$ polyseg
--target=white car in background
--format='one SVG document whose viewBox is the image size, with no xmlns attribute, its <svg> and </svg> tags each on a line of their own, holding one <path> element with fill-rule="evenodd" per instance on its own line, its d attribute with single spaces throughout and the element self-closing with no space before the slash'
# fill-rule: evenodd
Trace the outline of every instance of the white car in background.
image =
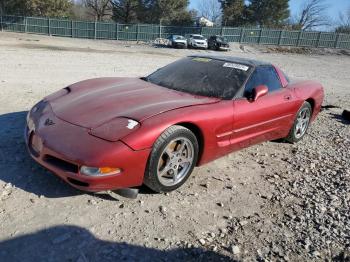
<svg viewBox="0 0 350 262">
<path fill-rule="evenodd" d="M 198 34 L 190 34 L 188 40 L 188 47 L 195 48 L 202 48 L 207 49 L 208 47 L 208 43 L 207 39 L 203 36 Z"/>
</svg>

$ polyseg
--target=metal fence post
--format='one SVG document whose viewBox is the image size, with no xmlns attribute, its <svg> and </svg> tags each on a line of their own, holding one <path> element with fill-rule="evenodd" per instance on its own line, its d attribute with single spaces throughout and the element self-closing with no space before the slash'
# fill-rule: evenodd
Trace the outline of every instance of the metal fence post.
<svg viewBox="0 0 350 262">
<path fill-rule="evenodd" d="M 244 39 L 244 36 L 245 30 L 243 27 L 241 30 L 240 41 L 240 43 L 242 43 Z"/>
<path fill-rule="evenodd" d="M 284 32 L 284 30 L 281 30 L 280 32 L 278 44 L 280 46 L 282 43 L 282 39 Z"/>
<path fill-rule="evenodd" d="M 162 26 L 160 22 L 159 29 L 159 38 L 162 38 Z"/>
<path fill-rule="evenodd" d="M 301 42 L 301 39 L 302 31 L 299 31 L 299 33 L 297 43 L 297 47 L 299 47 Z"/>
<path fill-rule="evenodd" d="M 97 37 L 97 21 L 95 21 L 94 26 L 94 38 L 96 41 Z"/>
<path fill-rule="evenodd" d="M 119 40 L 119 25 L 120 24 L 116 23 L 116 40 Z"/>
<path fill-rule="evenodd" d="M 136 41 L 139 41 L 139 33 L 140 27 L 139 29 L 139 24 L 137 24 L 137 28 L 136 37 Z"/>
<path fill-rule="evenodd" d="M 261 42 L 261 38 L 263 29 L 261 27 L 259 34 L 258 40 L 258 44 L 262 43 Z"/>
<path fill-rule="evenodd" d="M 28 24 L 27 17 L 25 17 L 25 33 L 27 33 L 28 28 Z"/>
<path fill-rule="evenodd" d="M 316 43 L 316 48 L 318 48 L 320 43 L 321 36 L 322 32 L 319 32 L 318 35 Z"/>
<path fill-rule="evenodd" d="M 1 12 L 0 17 L 0 21 L 1 31 L 3 31 L 3 17 Z"/>
<path fill-rule="evenodd" d="M 71 37 L 74 38 L 73 24 L 73 20 L 71 20 Z"/>
<path fill-rule="evenodd" d="M 52 19 L 48 18 L 48 35 L 51 36 L 51 20 Z"/>
<path fill-rule="evenodd" d="M 338 48 L 339 40 L 341 34 L 337 34 L 336 37 L 335 43 L 334 44 L 334 48 Z"/>
</svg>

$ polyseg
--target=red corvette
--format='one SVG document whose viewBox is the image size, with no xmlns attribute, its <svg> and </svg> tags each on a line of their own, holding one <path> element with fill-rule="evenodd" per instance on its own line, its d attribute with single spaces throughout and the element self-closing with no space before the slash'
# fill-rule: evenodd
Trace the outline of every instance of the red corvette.
<svg viewBox="0 0 350 262">
<path fill-rule="evenodd" d="M 36 161 L 56 174 L 71 185 L 79 189 L 93 192 L 137 187 L 144 184 L 157 192 L 167 192 L 177 189 L 187 180 L 195 166 L 201 165 L 237 150 L 265 141 L 283 138 L 291 142 L 296 142 L 303 138 L 311 122 L 318 115 L 324 96 L 323 88 L 319 83 L 310 81 L 291 82 L 281 70 L 271 64 L 252 60 L 229 57 L 205 56 L 190 56 L 162 68 L 145 78 L 105 78 L 88 80 L 71 85 L 47 97 L 32 108 L 28 114 L 25 136 L 29 152 Z"/>
</svg>

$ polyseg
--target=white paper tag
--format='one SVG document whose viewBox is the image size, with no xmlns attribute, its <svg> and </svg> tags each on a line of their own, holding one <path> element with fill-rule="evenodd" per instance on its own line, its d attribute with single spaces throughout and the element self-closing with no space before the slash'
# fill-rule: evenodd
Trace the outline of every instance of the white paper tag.
<svg viewBox="0 0 350 262">
<path fill-rule="evenodd" d="M 131 130 L 135 128 L 138 124 L 139 123 L 133 120 L 128 120 L 128 124 L 127 128 Z"/>
<path fill-rule="evenodd" d="M 227 67 L 241 70 L 246 71 L 250 68 L 249 67 L 244 65 L 232 63 L 226 63 L 223 66 L 223 67 Z"/>
</svg>

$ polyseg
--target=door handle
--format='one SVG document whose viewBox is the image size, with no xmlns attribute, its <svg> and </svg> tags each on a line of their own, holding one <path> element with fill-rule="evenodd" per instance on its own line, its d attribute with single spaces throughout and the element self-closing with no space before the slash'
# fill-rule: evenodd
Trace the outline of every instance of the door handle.
<svg viewBox="0 0 350 262">
<path fill-rule="evenodd" d="M 292 96 L 291 98 L 291 95 L 285 95 L 284 98 L 284 100 L 288 100 L 287 101 L 291 100 Z"/>
</svg>

